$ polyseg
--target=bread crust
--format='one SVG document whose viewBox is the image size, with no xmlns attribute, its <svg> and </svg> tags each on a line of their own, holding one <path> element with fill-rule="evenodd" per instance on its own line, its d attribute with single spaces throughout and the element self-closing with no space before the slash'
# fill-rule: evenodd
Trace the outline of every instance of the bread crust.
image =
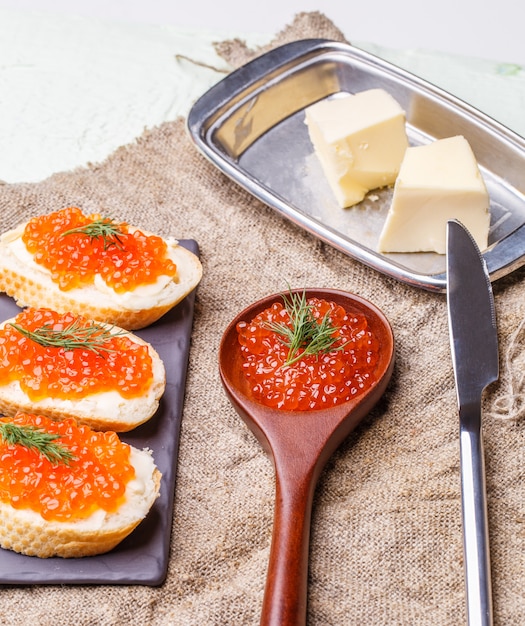
<svg viewBox="0 0 525 626">
<path fill-rule="evenodd" d="M 53 281 L 46 269 L 28 261 L 14 252 L 16 245 L 25 247 L 21 239 L 25 227 L 25 223 L 14 229 L 6 232 L 0 238 L 0 289 L 14 299 L 19 306 L 23 308 L 28 306 L 49 308 L 61 313 L 72 312 L 91 319 L 116 325 L 127 330 L 136 330 L 152 324 L 175 306 L 196 288 L 202 277 L 202 266 L 198 257 L 172 239 L 166 240 L 170 257 L 177 266 L 177 274 L 163 286 L 160 291 L 149 298 L 134 297 L 132 293 L 126 300 L 119 298 L 107 288 L 102 291 L 95 286 L 90 286 L 64 291 Z"/>
<path fill-rule="evenodd" d="M 104 431 L 127 432 L 148 421 L 156 412 L 165 389 L 166 381 L 165 367 L 157 351 L 147 342 L 130 332 L 125 335 L 131 341 L 146 346 L 152 361 L 153 380 L 146 394 L 135 398 L 124 398 L 116 391 L 91 394 L 82 399 L 72 400 L 50 397 L 35 401 L 31 400 L 22 389 L 18 381 L 12 381 L 6 384 L 0 384 L 0 413 L 10 417 L 19 412 L 42 415 L 57 420 L 72 418 L 80 424 L 86 425 L 95 430 Z M 1 323 L 0 328 L 14 321 L 15 317 Z M 112 333 L 118 333 L 122 330 L 118 327 L 110 327 Z"/>
<path fill-rule="evenodd" d="M 137 468 L 139 463 L 146 464 L 146 468 L 141 469 L 141 489 L 136 491 L 136 481 L 132 481 L 127 485 L 125 500 L 116 512 L 112 513 L 97 512 L 85 520 L 62 522 L 46 520 L 34 511 L 14 508 L 9 504 L 0 501 L 0 547 L 23 554 L 43 558 L 55 557 L 74 558 L 99 555 L 112 550 L 135 529 L 146 516 L 160 493 L 161 474 L 154 464 L 151 454 L 148 450 L 139 450 L 132 447 L 131 462 Z"/>
</svg>

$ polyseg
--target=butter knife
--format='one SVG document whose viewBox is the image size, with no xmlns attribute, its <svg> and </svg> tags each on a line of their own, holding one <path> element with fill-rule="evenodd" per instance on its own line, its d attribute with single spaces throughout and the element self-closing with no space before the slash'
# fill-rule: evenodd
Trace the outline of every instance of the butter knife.
<svg viewBox="0 0 525 626">
<path fill-rule="evenodd" d="M 456 219 L 447 223 L 447 299 L 451 349 L 459 412 L 462 514 L 468 625 L 474 626 L 488 626 L 493 623 L 490 563 L 481 408 L 482 394 L 488 385 L 498 379 L 499 373 L 498 342 L 493 293 L 485 262 L 470 233 Z"/>
</svg>

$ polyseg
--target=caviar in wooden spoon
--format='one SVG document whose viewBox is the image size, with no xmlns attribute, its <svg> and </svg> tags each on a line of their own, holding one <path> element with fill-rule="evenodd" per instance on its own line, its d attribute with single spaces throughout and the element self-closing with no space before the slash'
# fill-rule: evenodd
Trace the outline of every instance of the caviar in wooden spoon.
<svg viewBox="0 0 525 626">
<path fill-rule="evenodd" d="M 334 302 L 314 297 L 307 299 L 304 293 L 297 293 L 283 296 L 283 302 L 276 302 L 260 313 L 250 322 L 241 321 L 237 326 L 244 361 L 243 370 L 255 397 L 265 405 L 286 410 L 309 410 L 330 407 L 347 401 L 366 391 L 374 382 L 373 373 L 379 358 L 379 343 L 368 326 L 366 317 L 357 311 L 348 313 L 341 305 Z"/>
<path fill-rule="evenodd" d="M 303 316 L 293 320 L 296 307 L 291 307 L 291 314 L 280 297 L 270 296 L 253 304 L 243 311 L 229 324 L 222 337 L 219 353 L 219 371 L 226 392 L 236 410 L 272 458 L 276 479 L 273 536 L 260 624 L 266 626 L 279 626 L 306 623 L 309 541 L 312 506 L 316 482 L 327 460 L 337 447 L 377 402 L 385 390 L 393 369 L 394 341 L 389 323 L 377 308 L 357 296 L 334 290 L 310 289 L 304 293 L 310 312 L 305 312 L 303 295 L 299 293 L 299 309 Z M 306 328 L 295 354 L 290 352 L 297 324 Z M 312 340 L 320 336 L 323 349 L 316 352 L 311 346 Z M 321 329 L 313 328 L 311 315 Z"/>
</svg>

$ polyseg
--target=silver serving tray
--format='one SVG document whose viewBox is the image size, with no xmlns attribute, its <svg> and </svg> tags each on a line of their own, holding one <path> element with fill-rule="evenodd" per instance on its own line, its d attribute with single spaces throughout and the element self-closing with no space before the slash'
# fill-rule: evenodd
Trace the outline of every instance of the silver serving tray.
<svg viewBox="0 0 525 626">
<path fill-rule="evenodd" d="M 353 93 L 376 87 L 386 89 L 406 111 L 409 142 L 414 146 L 458 134 L 464 135 L 474 151 L 491 198 L 491 225 L 488 248 L 483 254 L 493 281 L 525 264 L 525 139 L 448 93 L 409 73 L 351 45 L 318 39 L 292 42 L 263 55 L 230 74 L 204 94 L 192 107 L 187 122 L 190 135 L 198 148 L 223 172 L 259 199 L 298 225 L 352 257 L 377 270 L 416 287 L 441 292 L 446 290 L 445 257 L 434 253 L 382 254 L 376 251 L 377 242 L 390 202 L 392 189 L 383 189 L 370 193 L 363 202 L 350 209 L 342 209 L 337 206 L 312 148 L 304 121 L 304 108 L 318 100 L 342 92 Z"/>
</svg>

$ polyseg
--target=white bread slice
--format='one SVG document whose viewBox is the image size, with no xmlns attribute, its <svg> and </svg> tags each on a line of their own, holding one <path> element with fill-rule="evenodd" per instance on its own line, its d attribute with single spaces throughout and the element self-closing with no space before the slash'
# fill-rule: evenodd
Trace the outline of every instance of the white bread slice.
<svg viewBox="0 0 525 626">
<path fill-rule="evenodd" d="M 95 280 L 95 284 L 66 291 L 62 291 L 56 283 L 52 281 L 50 274 L 43 266 L 34 262 L 22 239 L 25 223 L 5 233 L 0 238 L 0 290 L 13 297 L 21 308 L 29 306 L 49 308 L 59 312 L 71 312 L 81 314 L 88 318 L 116 325 L 127 330 L 136 330 L 150 325 L 175 306 L 197 286 L 202 276 L 202 266 L 198 257 L 182 246 L 173 238 L 166 239 L 169 258 L 178 266 L 175 278 L 158 281 L 155 285 L 141 287 L 125 294 L 117 294 L 101 280 Z"/>
<path fill-rule="evenodd" d="M 18 381 L 13 381 L 3 385 L 0 379 L 0 413 L 12 417 L 19 411 L 26 413 L 43 415 L 55 420 L 73 418 L 80 424 L 88 426 L 94 430 L 124 432 L 131 430 L 150 419 L 156 412 L 165 389 L 166 381 L 165 367 L 157 351 L 149 343 L 129 331 L 125 336 L 132 341 L 147 346 L 152 361 L 153 381 L 146 394 L 135 398 L 123 398 L 117 391 L 103 392 L 88 395 L 83 399 L 68 400 L 60 398 L 49 397 L 33 402 L 22 389 Z M 118 327 L 108 326 L 113 334 L 123 331 Z M 0 328 L 14 321 L 15 317 L 1 323 Z"/>
<path fill-rule="evenodd" d="M 161 475 L 155 465 L 150 451 L 131 447 L 130 461 L 135 468 L 136 476 L 126 485 L 125 500 L 116 512 L 110 513 L 100 510 L 95 512 L 88 518 L 75 521 L 47 521 L 38 513 L 29 509 L 15 509 L 9 504 L 0 501 L 0 547 L 30 556 L 45 558 L 56 556 L 66 558 L 93 556 L 110 551 L 132 532 L 146 516 L 159 494 Z"/>
</svg>

